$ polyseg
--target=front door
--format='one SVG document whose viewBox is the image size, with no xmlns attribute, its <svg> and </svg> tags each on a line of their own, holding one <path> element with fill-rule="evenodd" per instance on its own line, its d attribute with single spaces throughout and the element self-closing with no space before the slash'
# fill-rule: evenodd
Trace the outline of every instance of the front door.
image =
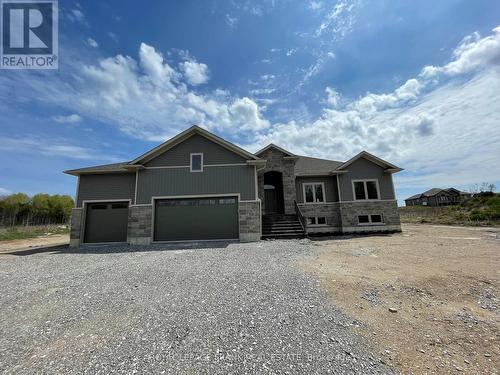
<svg viewBox="0 0 500 375">
<path fill-rule="evenodd" d="M 283 184 L 282 173 L 277 171 L 269 171 L 264 174 L 264 214 L 280 214 L 284 213 L 284 203 Z"/>
<path fill-rule="evenodd" d="M 265 197 L 265 213 L 268 214 L 278 213 L 278 200 L 277 191 L 274 186 L 266 186 L 264 190 L 265 194 L 264 199 Z"/>
</svg>

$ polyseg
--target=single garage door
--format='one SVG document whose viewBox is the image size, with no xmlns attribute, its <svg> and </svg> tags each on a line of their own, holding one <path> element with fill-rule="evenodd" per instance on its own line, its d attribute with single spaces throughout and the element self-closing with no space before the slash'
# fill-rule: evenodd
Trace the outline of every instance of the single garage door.
<svg viewBox="0 0 500 375">
<path fill-rule="evenodd" d="M 225 239 L 239 239 L 238 214 L 238 202 L 237 197 L 211 197 L 207 198 L 165 199 L 155 201 L 154 228 L 154 241 L 206 240 Z"/>
<path fill-rule="evenodd" d="M 100 203 L 88 203 L 87 205 L 85 221 L 85 229 L 84 242 L 88 243 L 123 242 L 127 241 L 128 207 L 128 202 L 116 202 Z"/>
</svg>

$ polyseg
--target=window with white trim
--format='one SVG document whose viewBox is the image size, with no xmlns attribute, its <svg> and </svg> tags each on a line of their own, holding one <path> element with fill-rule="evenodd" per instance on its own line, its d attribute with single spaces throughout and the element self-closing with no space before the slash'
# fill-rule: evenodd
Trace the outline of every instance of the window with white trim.
<svg viewBox="0 0 500 375">
<path fill-rule="evenodd" d="M 358 224 L 361 225 L 379 224 L 383 223 L 382 215 L 380 214 L 373 214 L 371 215 L 359 215 L 358 218 Z"/>
<path fill-rule="evenodd" d="M 303 186 L 304 203 L 316 203 L 325 202 L 324 185 L 324 183 L 304 183 Z"/>
<path fill-rule="evenodd" d="M 368 180 L 352 180 L 354 200 L 379 200 L 380 198 L 379 187 L 378 180 L 374 179 Z"/>
<path fill-rule="evenodd" d="M 190 156 L 190 172 L 202 172 L 203 170 L 203 153 L 191 153 Z"/>
</svg>

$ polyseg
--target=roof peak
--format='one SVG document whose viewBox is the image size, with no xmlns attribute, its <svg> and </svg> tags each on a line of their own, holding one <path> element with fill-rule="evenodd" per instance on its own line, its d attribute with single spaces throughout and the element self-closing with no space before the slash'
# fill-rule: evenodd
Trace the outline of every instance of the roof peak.
<svg viewBox="0 0 500 375">
<path fill-rule="evenodd" d="M 288 156 L 292 157 L 296 157 L 297 155 L 280 147 L 273 143 L 271 143 L 269 144 L 255 153 L 254 155 L 258 155 L 267 150 L 271 148 L 274 148 L 278 150 Z"/>
</svg>

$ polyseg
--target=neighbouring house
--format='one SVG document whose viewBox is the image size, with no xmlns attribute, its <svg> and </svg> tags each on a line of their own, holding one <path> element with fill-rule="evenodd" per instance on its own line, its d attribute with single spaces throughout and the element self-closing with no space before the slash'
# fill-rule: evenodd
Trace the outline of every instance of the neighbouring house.
<svg viewBox="0 0 500 375">
<path fill-rule="evenodd" d="M 253 154 L 195 125 L 132 161 L 64 171 L 78 177 L 76 204 L 72 214 L 70 238 L 73 247 L 83 244 L 112 243 L 146 244 L 171 241 L 225 240 L 258 241 L 262 238 L 298 237 L 313 233 L 342 233 L 388 231 L 400 231 L 400 223 L 392 176 L 401 169 L 367 152 L 362 152 L 345 162 L 328 160 L 296 155 L 272 144 Z"/>
<path fill-rule="evenodd" d="M 472 196 L 472 194 L 466 192 L 460 191 L 454 188 L 440 189 L 442 188 L 432 188 L 422 193 L 414 195 L 406 199 L 405 200 L 405 205 L 408 206 L 416 206 L 414 205 L 437 207 L 438 206 L 455 205 L 460 203 L 466 199 Z"/>
</svg>

